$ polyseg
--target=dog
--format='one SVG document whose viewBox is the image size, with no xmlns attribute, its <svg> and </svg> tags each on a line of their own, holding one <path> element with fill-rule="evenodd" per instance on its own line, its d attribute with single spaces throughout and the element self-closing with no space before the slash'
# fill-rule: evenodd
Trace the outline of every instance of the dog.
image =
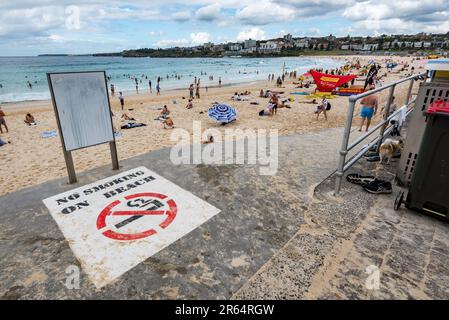
<svg viewBox="0 0 449 320">
<path fill-rule="evenodd" d="M 382 144 L 379 151 L 380 161 L 383 164 L 385 160 L 388 165 L 390 162 L 391 158 L 399 154 L 402 149 L 404 145 L 403 141 L 400 139 L 401 140 L 386 139 Z"/>
</svg>

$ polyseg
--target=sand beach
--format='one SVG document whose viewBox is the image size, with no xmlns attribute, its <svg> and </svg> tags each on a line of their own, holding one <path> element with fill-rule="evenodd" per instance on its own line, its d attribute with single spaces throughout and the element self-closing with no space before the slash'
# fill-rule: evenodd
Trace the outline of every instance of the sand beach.
<svg viewBox="0 0 449 320">
<path fill-rule="evenodd" d="M 227 128 L 242 129 L 277 129 L 280 135 L 287 135 L 297 133 L 311 132 L 325 128 L 342 127 L 346 118 L 348 97 L 337 97 L 331 100 L 332 107 L 326 122 L 322 116 L 318 121 L 314 113 L 317 105 L 304 103 L 308 99 L 304 96 L 296 95 L 290 109 L 279 109 L 277 115 L 270 117 L 259 117 L 258 112 L 266 107 L 268 99 L 259 97 L 260 90 L 284 91 L 283 98 L 289 98 L 291 92 L 298 91 L 314 92 L 315 85 L 308 89 L 296 89 L 295 80 L 287 77 L 281 89 L 277 88 L 275 82 L 262 81 L 218 88 L 201 89 L 201 98 L 193 100 L 193 109 L 185 109 L 189 94 L 188 88 L 181 90 L 162 91 L 161 96 L 156 96 L 155 90 L 151 93 L 147 90 L 141 90 L 139 94 L 126 94 L 125 113 L 148 126 L 129 130 L 119 130 L 122 136 L 117 139 L 119 159 L 125 159 L 145 153 L 174 145 L 170 138 L 172 130 L 164 129 L 160 121 L 154 120 L 161 112 L 157 109 L 167 104 L 176 128 L 182 128 L 192 132 L 192 124 L 194 120 L 200 121 L 203 129 L 214 128 L 222 131 Z M 59 137 L 41 138 L 40 134 L 45 131 L 58 130 L 51 101 L 7 103 L 2 106 L 9 129 L 8 133 L 1 134 L 2 139 L 12 143 L 0 148 L 0 166 L 2 173 L 0 177 L 0 196 L 53 179 L 63 177 L 67 174 Z M 380 81 L 387 83 L 398 79 L 410 73 L 410 68 L 400 72 L 388 72 L 386 68 L 386 59 L 391 59 L 398 63 L 397 71 L 404 64 L 415 67 L 415 73 L 423 71 L 424 60 L 415 60 L 411 57 L 363 56 L 341 56 L 332 58 L 353 62 L 358 59 L 363 66 L 372 60 L 383 65 L 379 75 L 387 75 Z M 78 151 L 73 153 L 76 170 L 80 172 L 89 169 L 109 164 L 111 160 L 107 144 Z M 208 118 L 207 110 L 215 102 L 225 103 L 237 108 L 238 120 L 224 127 Z M 114 126 L 119 129 L 124 122 L 121 118 L 122 113 L 117 95 L 111 97 L 111 104 L 114 114 Z M 396 91 L 396 102 L 400 107 L 406 98 L 407 86 L 399 86 Z M 231 99 L 234 92 L 251 91 L 247 101 L 235 101 Z M 27 126 L 24 122 L 26 113 L 32 113 L 38 124 L 34 126 Z M 380 96 L 380 107 L 386 103 L 387 91 Z M 354 120 L 354 126 L 360 122 L 357 116 Z M 354 84 L 364 85 L 359 78 Z M 250 104 L 256 102 L 260 105 Z"/>
</svg>

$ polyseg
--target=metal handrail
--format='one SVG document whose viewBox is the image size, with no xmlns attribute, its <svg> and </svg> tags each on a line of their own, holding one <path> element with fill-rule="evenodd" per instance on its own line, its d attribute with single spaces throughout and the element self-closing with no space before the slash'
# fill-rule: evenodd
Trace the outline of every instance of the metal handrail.
<svg viewBox="0 0 449 320">
<path fill-rule="evenodd" d="M 370 136 L 382 126 L 386 123 L 388 123 L 394 118 L 401 112 L 402 112 L 401 109 L 405 107 L 408 108 L 416 101 L 416 98 L 412 100 L 407 104 L 403 106 L 390 115 L 387 120 L 383 120 L 380 122 L 368 132 L 355 140 L 347 147 L 347 150 L 350 151 L 360 143 Z"/>
<path fill-rule="evenodd" d="M 340 153 L 340 157 L 336 173 L 335 195 L 339 194 L 344 173 L 359 159 L 366 153 L 368 149 L 377 144 L 378 149 L 384 138 L 392 129 L 392 127 L 387 128 L 391 119 L 400 112 L 400 109 L 391 115 L 389 115 L 391 105 L 393 101 L 394 92 L 397 85 L 407 82 L 410 82 L 407 94 L 405 106 L 410 107 L 417 99 L 411 100 L 412 91 L 415 81 L 420 77 L 426 77 L 426 73 L 421 73 L 402 79 L 396 81 L 380 87 L 358 95 L 350 96 L 349 99 L 349 108 L 344 131 Z M 390 91 L 388 101 L 384 109 L 383 120 L 368 132 L 357 139 L 349 145 L 349 141 L 354 114 L 356 104 L 358 100 L 376 93 L 383 91 L 390 88 Z M 346 163 L 346 157 L 349 152 L 380 128 L 379 136 L 371 142 L 369 147 L 364 147 L 353 157 Z M 412 108 L 407 112 L 407 116 L 410 113 Z"/>
</svg>

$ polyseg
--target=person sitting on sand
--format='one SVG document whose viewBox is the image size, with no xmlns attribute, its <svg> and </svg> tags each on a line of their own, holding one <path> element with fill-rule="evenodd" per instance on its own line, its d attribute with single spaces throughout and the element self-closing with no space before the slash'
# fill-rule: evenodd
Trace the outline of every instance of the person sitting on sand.
<svg viewBox="0 0 449 320">
<path fill-rule="evenodd" d="M 240 101 L 242 100 L 240 96 L 236 91 L 234 95 L 232 98 L 233 101 Z"/>
<path fill-rule="evenodd" d="M 209 144 L 214 142 L 214 137 L 211 135 L 209 135 L 207 140 L 203 141 L 202 144 Z"/>
<path fill-rule="evenodd" d="M 164 105 L 162 109 L 161 110 L 159 117 L 154 120 L 160 120 L 162 121 L 166 119 L 170 113 L 170 111 L 168 109 L 167 105 Z"/>
<path fill-rule="evenodd" d="M 25 118 L 24 122 L 30 126 L 36 125 L 36 123 L 34 117 L 29 113 L 28 113 Z"/>
<path fill-rule="evenodd" d="M 136 119 L 131 117 L 126 113 L 122 113 L 124 114 L 120 117 L 124 120 L 127 121 L 136 121 Z"/>
<path fill-rule="evenodd" d="M 193 108 L 193 104 L 192 99 L 189 99 L 188 102 L 187 106 L 186 104 L 186 109 L 192 109 Z"/>
<path fill-rule="evenodd" d="M 163 121 L 163 125 L 164 129 L 172 129 L 174 128 L 174 124 L 173 120 L 169 117 L 168 117 Z"/>
<path fill-rule="evenodd" d="M 270 106 L 269 104 L 266 109 L 262 110 L 259 112 L 259 116 L 272 116 L 273 114 L 273 110 Z"/>
</svg>

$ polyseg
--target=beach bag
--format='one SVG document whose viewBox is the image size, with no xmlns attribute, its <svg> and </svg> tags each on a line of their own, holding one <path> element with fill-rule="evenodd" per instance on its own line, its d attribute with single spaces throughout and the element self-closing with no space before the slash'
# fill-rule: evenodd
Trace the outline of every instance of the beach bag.
<svg viewBox="0 0 449 320">
<path fill-rule="evenodd" d="M 326 110 L 327 111 L 331 110 L 331 105 L 328 101 L 327 105 Z"/>
</svg>

